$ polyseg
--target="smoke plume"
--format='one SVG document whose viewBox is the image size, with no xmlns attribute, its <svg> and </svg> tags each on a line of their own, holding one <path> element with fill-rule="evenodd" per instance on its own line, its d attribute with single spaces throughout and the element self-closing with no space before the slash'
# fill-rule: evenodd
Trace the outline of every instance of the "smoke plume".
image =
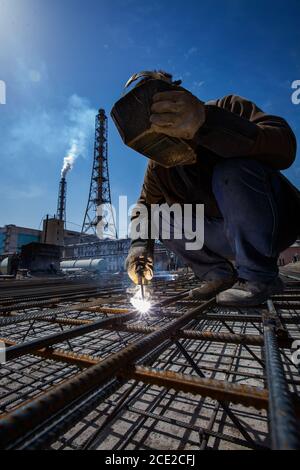
<svg viewBox="0 0 300 470">
<path fill-rule="evenodd" d="M 76 160 L 80 156 L 86 157 L 89 140 L 92 141 L 93 136 L 96 111 L 88 106 L 87 101 L 75 95 L 73 95 L 70 100 L 70 106 L 68 112 L 68 120 L 70 123 L 69 127 L 65 130 L 65 135 L 69 142 L 69 149 L 66 154 L 61 172 L 61 177 L 66 177 L 67 173 L 72 170 Z"/>
<path fill-rule="evenodd" d="M 64 159 L 63 166 L 61 172 L 61 178 L 65 178 L 68 172 L 72 170 L 76 159 L 78 155 L 78 145 L 76 141 L 74 141 L 71 145 L 67 155 Z"/>
</svg>

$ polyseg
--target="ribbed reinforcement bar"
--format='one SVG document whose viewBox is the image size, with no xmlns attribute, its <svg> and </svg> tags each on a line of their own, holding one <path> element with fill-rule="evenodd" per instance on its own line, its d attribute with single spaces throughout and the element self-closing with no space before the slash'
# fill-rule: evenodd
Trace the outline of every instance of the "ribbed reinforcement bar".
<svg viewBox="0 0 300 470">
<path fill-rule="evenodd" d="M 150 352 L 161 343 L 166 340 L 175 332 L 187 324 L 201 313 L 215 304 L 215 300 L 212 300 L 188 312 L 181 317 L 166 326 L 162 327 L 160 331 L 151 334 L 147 336 L 139 341 L 112 355 L 98 364 L 89 368 L 66 382 L 53 388 L 28 404 L 14 411 L 0 419 L 0 444 L 1 448 L 5 448 L 12 440 L 19 438 L 23 434 L 36 426 L 40 425 L 63 407 L 82 396 L 105 384 L 116 375 L 119 370 L 130 365 Z M 78 328 L 90 328 L 90 325 Z"/>
<path fill-rule="evenodd" d="M 300 449 L 300 441 L 299 428 L 295 416 L 295 411 L 291 395 L 289 391 L 285 376 L 276 334 L 276 329 L 278 324 L 274 316 L 276 312 L 273 304 L 270 300 L 268 303 L 270 314 L 264 314 L 264 329 L 265 347 L 266 369 L 267 381 L 269 392 L 269 421 L 271 434 L 272 446 L 272 450 L 295 450 Z"/>
</svg>

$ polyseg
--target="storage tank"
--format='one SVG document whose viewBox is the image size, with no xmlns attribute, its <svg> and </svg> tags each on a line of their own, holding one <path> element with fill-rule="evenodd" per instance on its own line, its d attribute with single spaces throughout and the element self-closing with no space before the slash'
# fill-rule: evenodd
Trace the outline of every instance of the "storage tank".
<svg viewBox="0 0 300 470">
<path fill-rule="evenodd" d="M 106 270 L 106 263 L 104 259 L 78 259 L 74 260 L 66 260 L 61 262 L 60 265 L 60 269 L 65 272 L 77 272 L 81 270 L 83 271 L 96 272 L 105 272 Z"/>
<path fill-rule="evenodd" d="M 0 274 L 6 276 L 15 276 L 17 273 L 19 266 L 19 256 L 15 254 L 11 255 L 10 255 L 3 259 L 0 263 Z"/>
<path fill-rule="evenodd" d="M 8 257 L 6 258 L 4 258 L 0 263 L 0 274 L 5 275 L 11 274 L 10 273 L 10 258 Z"/>
</svg>

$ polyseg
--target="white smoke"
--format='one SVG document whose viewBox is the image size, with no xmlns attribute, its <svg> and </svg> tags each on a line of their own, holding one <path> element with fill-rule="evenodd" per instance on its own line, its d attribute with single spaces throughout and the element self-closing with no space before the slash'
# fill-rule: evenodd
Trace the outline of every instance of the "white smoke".
<svg viewBox="0 0 300 470">
<path fill-rule="evenodd" d="M 65 178 L 68 172 L 72 170 L 76 159 L 79 153 L 78 150 L 78 142 L 74 141 L 73 141 L 67 155 L 64 159 L 63 166 L 61 172 L 61 178 Z"/>
<path fill-rule="evenodd" d="M 25 186 L 29 184 L 29 180 L 24 180 L 24 175 L 28 173 L 28 168 L 41 165 L 40 158 L 52 163 L 65 156 L 62 166 L 62 172 L 71 170 L 78 157 L 87 159 L 92 157 L 95 129 L 95 118 L 98 110 L 92 107 L 87 99 L 74 94 L 66 100 L 65 107 L 60 108 L 33 106 L 25 107 L 11 125 L 7 124 L 7 129 L 0 148 L 1 165 L 6 165 L 8 169 L 13 163 L 14 176 L 18 175 L 24 182 Z M 24 152 L 28 157 L 25 163 Z"/>
<path fill-rule="evenodd" d="M 68 172 L 72 170 L 76 160 L 80 156 L 86 156 L 88 143 L 92 136 L 92 132 L 94 132 L 94 127 L 96 112 L 96 110 L 89 107 L 87 101 L 76 95 L 73 95 L 70 99 L 70 107 L 68 111 L 68 120 L 72 123 L 66 130 L 65 134 L 69 141 L 69 148 L 64 159 L 61 175 L 62 177 L 66 176 Z"/>
<path fill-rule="evenodd" d="M 61 177 L 64 178 L 65 178 L 68 172 L 72 170 L 74 164 L 74 160 L 75 161 L 73 156 L 68 155 L 68 156 L 64 158 L 64 163 L 61 172 Z"/>
</svg>

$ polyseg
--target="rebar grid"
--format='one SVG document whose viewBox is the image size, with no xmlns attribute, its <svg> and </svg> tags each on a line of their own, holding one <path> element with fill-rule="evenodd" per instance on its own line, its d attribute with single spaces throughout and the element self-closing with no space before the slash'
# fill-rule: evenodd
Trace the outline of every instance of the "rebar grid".
<svg viewBox="0 0 300 470">
<path fill-rule="evenodd" d="M 115 450 L 128 449 L 194 450 L 207 448 L 220 449 L 262 449 L 272 447 L 269 425 L 270 413 L 265 409 L 257 409 L 238 403 L 228 403 L 222 399 L 213 399 L 209 396 L 196 395 L 167 387 L 131 379 L 131 369 L 112 374 L 113 382 L 106 391 L 104 383 L 87 394 L 83 393 L 81 399 L 86 400 L 85 413 L 76 412 L 77 402 L 66 399 L 64 404 L 69 406 L 69 425 L 65 427 L 55 423 L 48 429 L 44 420 L 45 429 L 35 444 L 35 435 L 19 437 L 3 447 L 49 447 L 53 449 L 69 449 L 90 448 Z M 14 426 L 8 419 L 18 408 L 21 414 L 28 400 L 35 404 L 35 399 L 68 379 L 79 377 L 81 372 L 104 360 L 149 336 L 155 335 L 154 329 L 160 331 L 193 309 L 199 308 L 199 304 L 180 298 L 174 304 L 158 305 L 195 286 L 195 281 L 181 277 L 176 281 L 157 284 L 154 289 L 156 305 L 151 315 L 146 317 L 138 316 L 121 323 L 120 308 L 132 311 L 123 287 L 116 286 L 110 291 L 93 292 L 92 296 L 74 289 L 63 288 L 66 299 L 54 302 L 49 297 L 46 304 L 28 307 L 18 304 L 31 302 L 32 297 L 19 297 L 15 303 L 13 297 L 5 297 L 4 307 L 9 304 L 10 309 L 2 312 L 0 319 L 24 316 L 23 322 L 1 326 L 0 337 L 11 344 L 22 344 L 58 333 L 71 331 L 78 324 L 84 326 L 96 321 L 112 318 L 119 321 L 110 326 L 55 343 L 50 348 L 33 350 L 30 354 L 22 354 L 0 368 L 0 406 L 2 423 Z M 246 385 L 267 391 L 268 386 L 265 361 L 264 340 L 266 307 L 242 311 L 222 309 L 213 304 L 188 321 L 188 326 L 174 332 L 158 354 L 143 361 L 154 372 L 172 372 L 199 380 L 207 378 L 234 385 Z M 299 322 L 300 304 L 299 283 L 295 282 L 287 288 L 284 296 L 273 298 L 276 321 L 274 328 L 278 338 L 286 385 L 293 394 L 292 401 L 299 395 L 300 379 L 298 370 L 291 360 L 291 343 L 300 338 Z M 213 339 L 188 339 L 188 332 L 192 330 L 201 333 L 213 333 Z M 244 342 L 234 344 L 228 340 L 228 335 L 244 335 Z M 84 300 L 99 302 L 99 308 L 81 308 Z M 261 341 L 261 345 L 248 344 L 246 339 L 254 336 Z M 36 303 L 41 302 L 40 297 L 48 297 L 44 291 L 34 297 Z M 62 309 L 56 314 L 48 315 L 50 308 Z M 71 356 L 72 364 L 66 360 L 66 352 Z M 54 295 L 61 299 L 58 288 Z M 278 321 L 283 330 L 278 329 Z"/>
</svg>

